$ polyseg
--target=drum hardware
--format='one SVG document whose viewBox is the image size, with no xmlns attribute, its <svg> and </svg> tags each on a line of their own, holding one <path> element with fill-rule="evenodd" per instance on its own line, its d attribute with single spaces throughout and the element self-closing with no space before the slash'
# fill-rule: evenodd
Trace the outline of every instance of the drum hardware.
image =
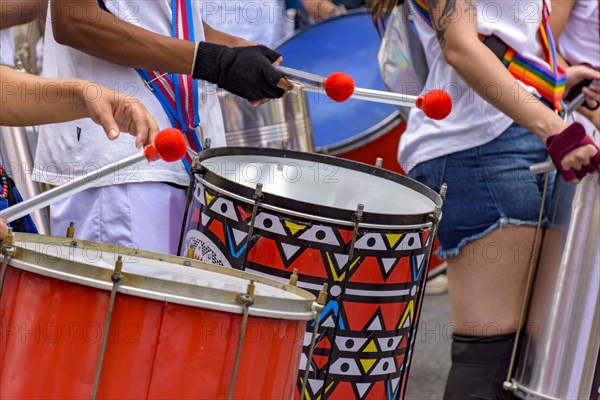
<svg viewBox="0 0 600 400">
<path fill-rule="evenodd" d="M 375 162 L 375 166 L 379 168 L 382 168 L 383 164 L 383 158 L 378 157 Z"/>
<path fill-rule="evenodd" d="M 91 399 L 95 400 L 101 375 L 102 369 L 110 328 L 117 290 L 122 280 L 123 276 L 122 272 L 123 262 L 122 256 L 118 256 L 113 273 L 111 276 L 111 280 L 113 284 L 110 295 L 107 315 L 106 318 L 98 362 L 95 375 Z"/>
<path fill-rule="evenodd" d="M 194 259 L 195 257 L 195 248 L 192 246 L 190 246 L 187 251 L 186 256 L 186 258 L 190 259 Z"/>
<path fill-rule="evenodd" d="M 229 389 L 228 400 L 232 400 L 240 360 L 243 342 L 245 335 L 247 325 L 249 309 L 254 303 L 254 298 L 255 286 L 254 281 L 250 281 L 247 287 L 246 293 L 238 295 L 236 300 L 243 308 L 243 315 L 240 330 L 233 370 Z"/>
<path fill-rule="evenodd" d="M 70 238 L 73 239 L 74 237 L 75 231 L 74 222 L 70 222 L 68 229 L 67 227 L 66 238 Z"/>
<path fill-rule="evenodd" d="M 16 253 L 16 249 L 14 246 L 14 235 L 11 227 L 9 227 L 8 233 L 4 240 L 0 243 L 0 247 L 1 253 L 3 257 L 2 266 L 0 272 L 0 299 L 2 295 L 4 281 L 7 267 L 12 257 L 14 257 Z"/>
<path fill-rule="evenodd" d="M 246 268 L 247 255 L 250 248 L 253 242 L 253 236 L 258 209 L 260 204 L 264 198 L 264 195 L 262 191 L 263 185 L 262 183 L 257 183 L 255 191 L 253 195 L 254 204 L 253 205 L 252 214 L 249 225 L 248 236 L 248 244 L 244 251 L 243 264 L 241 268 L 243 272 Z"/>
<path fill-rule="evenodd" d="M 349 253 L 349 260 L 352 261 L 353 259 L 356 241 L 358 236 L 358 230 L 363 217 L 364 208 L 364 204 L 358 204 L 355 212 L 352 216 L 352 220 L 354 223 L 354 227 L 352 239 L 350 244 Z"/>
<path fill-rule="evenodd" d="M 199 153 L 194 152 L 188 145 L 188 153 L 193 154 L 192 164 L 190 170 L 190 183 L 188 186 L 186 196 L 186 205 L 183 217 L 182 225 L 182 229 L 180 234 L 180 238 L 178 246 L 178 250 L 182 248 L 182 242 L 183 236 L 185 232 L 185 221 L 187 221 L 189 207 L 192 201 L 194 187 L 195 175 L 200 173 L 204 167 L 202 165 L 199 157 Z M 205 138 L 204 145 L 210 146 L 210 138 Z M 190 257 L 189 256 L 189 249 L 186 254 L 188 255 L 187 258 L 193 258 L 194 254 Z"/>
<path fill-rule="evenodd" d="M 319 293 L 317 300 L 312 307 L 316 313 L 313 331 L 312 332 L 311 341 L 310 345 L 307 359 L 307 363 L 304 374 L 302 380 L 302 385 L 300 395 L 300 400 L 304 400 L 306 393 L 306 389 L 308 382 L 308 377 L 310 369 L 310 364 L 316 344 L 316 340 L 320 323 L 321 314 L 327 301 L 328 291 L 328 284 L 325 282 L 322 288 Z M 297 281 L 297 270 L 295 270 L 296 276 Z"/>
<path fill-rule="evenodd" d="M 297 268 L 294 268 L 294 269 L 291 276 L 290 277 L 289 284 L 293 286 L 297 286 L 298 280 L 298 272 Z"/>
</svg>

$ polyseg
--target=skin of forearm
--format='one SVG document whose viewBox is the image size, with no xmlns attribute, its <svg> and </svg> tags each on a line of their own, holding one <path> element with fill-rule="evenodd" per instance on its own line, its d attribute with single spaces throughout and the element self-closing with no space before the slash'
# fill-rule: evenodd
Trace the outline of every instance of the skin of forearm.
<svg viewBox="0 0 600 400">
<path fill-rule="evenodd" d="M 88 117 L 84 101 L 84 95 L 93 97 L 99 95 L 99 86 L 86 81 L 73 79 L 47 79 L 18 72 L 6 67 L 0 67 L 0 86 L 1 100 L 0 125 L 11 126 L 27 126 L 61 122 Z"/>
<path fill-rule="evenodd" d="M 91 20 L 85 16 L 86 11 L 85 3 L 89 6 L 90 2 L 78 2 L 79 8 L 69 1 L 69 6 L 65 5 L 66 1 L 54 1 L 55 6 L 51 8 L 53 29 L 55 38 L 60 44 L 66 45 L 96 57 L 119 65 L 171 73 L 190 74 L 192 65 L 195 47 L 194 43 L 157 34 L 121 20 L 107 12 L 103 11 L 98 11 L 98 17 Z"/>
<path fill-rule="evenodd" d="M 451 49 L 447 47 L 444 51 L 444 56 L 448 62 L 475 92 L 499 110 L 510 117 L 519 124 L 529 130 L 545 142 L 549 136 L 559 133 L 566 128 L 566 124 L 558 115 L 543 104 L 521 86 L 499 61 L 495 55 L 484 45 L 476 39 L 458 48 Z M 470 60 L 479 60 L 476 63 Z"/>
<path fill-rule="evenodd" d="M 203 24 L 206 43 L 207 42 L 218 44 L 230 47 L 235 47 L 246 40 L 239 37 L 235 36 L 216 30 L 204 22 Z"/>
</svg>

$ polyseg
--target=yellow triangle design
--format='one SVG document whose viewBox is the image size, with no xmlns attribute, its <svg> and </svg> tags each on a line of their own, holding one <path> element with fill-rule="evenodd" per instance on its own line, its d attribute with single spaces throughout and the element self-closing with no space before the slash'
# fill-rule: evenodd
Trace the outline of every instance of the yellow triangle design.
<svg viewBox="0 0 600 400">
<path fill-rule="evenodd" d="M 215 195 L 211 195 L 206 191 L 203 193 L 205 194 L 206 204 L 209 205 L 212 203 L 216 196 Z"/>
<path fill-rule="evenodd" d="M 401 329 L 404 325 L 408 317 L 409 326 L 412 322 L 414 317 L 414 301 L 410 301 L 403 314 L 397 329 Z"/>
<path fill-rule="evenodd" d="M 326 393 L 330 390 L 333 385 L 334 385 L 335 381 L 333 382 L 327 386 L 324 393 Z"/>
<path fill-rule="evenodd" d="M 378 359 L 360 359 L 360 361 L 362 365 L 365 372 L 365 373 L 369 373 L 369 371 L 370 371 L 377 360 Z"/>
<path fill-rule="evenodd" d="M 375 344 L 374 340 L 371 340 L 368 345 L 367 345 L 363 351 L 364 352 L 378 352 L 378 350 Z"/>
<path fill-rule="evenodd" d="M 310 396 L 310 394 L 308 390 L 308 385 L 306 390 L 305 388 L 305 398 L 309 400 L 311 399 Z M 303 382 L 303 378 L 298 379 L 300 380 L 300 383 L 302 386 Z"/>
<path fill-rule="evenodd" d="M 297 232 L 306 228 L 306 225 L 297 224 L 293 222 L 289 221 L 286 220 L 285 223 L 286 225 L 290 230 L 293 236 L 294 235 L 297 233 Z"/>
<path fill-rule="evenodd" d="M 356 258 L 352 263 L 349 268 L 351 270 L 356 266 L 358 262 L 361 258 L 360 256 Z"/>
<path fill-rule="evenodd" d="M 336 269 L 335 267 L 330 256 L 329 252 L 326 252 L 327 259 L 329 266 L 331 272 L 334 279 L 334 281 L 338 282 L 342 281 L 345 277 L 346 272 L 344 272 L 339 276 L 338 277 Z"/>
<path fill-rule="evenodd" d="M 386 235 L 388 242 L 392 248 L 395 246 L 402 237 L 405 234 L 386 234 Z"/>
</svg>

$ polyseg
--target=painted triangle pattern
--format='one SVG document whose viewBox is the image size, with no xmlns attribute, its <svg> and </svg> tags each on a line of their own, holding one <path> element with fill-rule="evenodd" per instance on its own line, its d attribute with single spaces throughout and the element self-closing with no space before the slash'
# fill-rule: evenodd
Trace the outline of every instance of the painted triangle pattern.
<svg viewBox="0 0 600 400">
<path fill-rule="evenodd" d="M 406 384 L 407 360 L 416 333 L 419 298 L 427 270 L 427 255 L 433 241 L 428 231 L 390 231 L 360 228 L 356 237 L 353 258 L 349 257 L 354 232 L 347 226 L 338 226 L 301 218 L 260 207 L 256 216 L 252 240 L 248 240 L 249 225 L 252 219 L 252 207 L 248 204 L 196 185 L 193 202 L 196 229 L 203 235 L 195 253 L 211 258 L 226 257 L 227 264 L 239 269 L 244 265 L 249 269 L 282 281 L 288 280 L 293 269 L 297 269 L 299 278 L 298 286 L 316 294 L 325 281 L 329 286 L 329 298 L 320 316 L 321 321 L 312 358 L 308 359 L 314 323 L 307 324 L 299 367 L 298 391 L 302 386 L 303 371 L 308 367 L 310 374 L 307 383 L 305 397 L 311 400 L 323 400 L 327 398 L 399 400 Z"/>
</svg>

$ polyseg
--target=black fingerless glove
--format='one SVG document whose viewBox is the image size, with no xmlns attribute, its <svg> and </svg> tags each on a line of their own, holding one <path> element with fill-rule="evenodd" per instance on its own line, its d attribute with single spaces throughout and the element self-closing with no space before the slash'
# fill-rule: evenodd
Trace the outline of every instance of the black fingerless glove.
<svg viewBox="0 0 600 400">
<path fill-rule="evenodd" d="M 286 91 L 277 87 L 280 78 L 285 76 L 271 65 L 282 55 L 262 45 L 257 46 L 230 48 L 225 46 L 204 42 L 199 42 L 193 73 L 193 78 L 200 79 L 216 84 L 220 87 L 232 93 L 251 101 L 261 100 L 267 98 L 281 98 Z"/>
</svg>

